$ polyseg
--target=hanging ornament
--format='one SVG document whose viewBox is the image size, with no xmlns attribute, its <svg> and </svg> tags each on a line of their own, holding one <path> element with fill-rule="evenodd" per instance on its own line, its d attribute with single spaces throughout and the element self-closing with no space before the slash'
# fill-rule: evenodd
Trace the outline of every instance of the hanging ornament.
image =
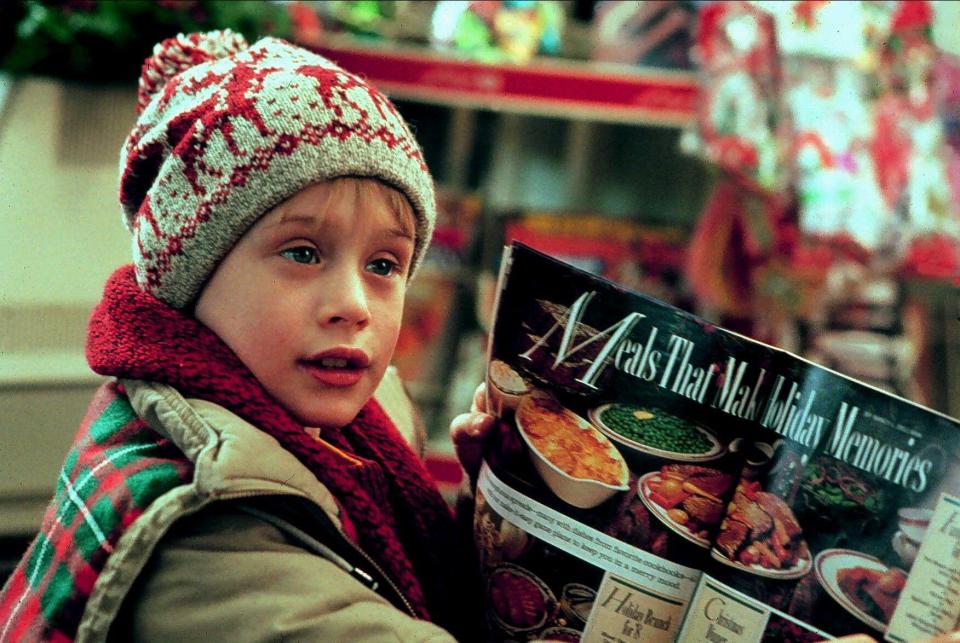
<svg viewBox="0 0 960 643">
<path fill-rule="evenodd" d="M 777 107 L 779 76 L 773 22 L 770 16 L 744 2 L 718 2 L 702 7 L 697 32 L 695 56 L 701 65 L 703 81 L 702 97 L 698 115 L 699 149 L 705 157 L 731 173 L 763 190 L 777 190 L 783 177 L 779 154 Z"/>
<path fill-rule="evenodd" d="M 934 45 L 932 33 L 933 6 L 924 0 L 899 3 L 891 19 L 890 36 L 885 49 L 888 101 L 900 106 L 899 122 L 909 137 L 906 159 L 905 182 L 899 204 L 905 244 L 901 271 L 905 274 L 934 278 L 954 278 L 960 271 L 960 216 L 951 169 L 955 156 L 949 145 L 943 119 L 937 109 L 937 96 L 934 80 L 941 54 Z"/>
</svg>

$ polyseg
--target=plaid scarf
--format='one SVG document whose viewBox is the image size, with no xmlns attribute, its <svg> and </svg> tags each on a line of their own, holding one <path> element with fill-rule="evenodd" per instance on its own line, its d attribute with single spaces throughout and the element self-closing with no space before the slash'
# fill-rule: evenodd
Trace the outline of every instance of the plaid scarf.
<svg viewBox="0 0 960 643">
<path fill-rule="evenodd" d="M 469 582 L 469 553 L 455 543 L 453 517 L 426 470 L 377 403 L 371 399 L 351 425 L 324 433 L 324 441 L 314 440 L 261 386 L 254 376 L 210 329 L 138 289 L 132 266 L 124 266 L 107 281 L 104 298 L 93 313 L 88 331 L 87 358 L 94 371 L 106 375 L 170 384 L 185 396 L 218 403 L 270 435 L 302 462 L 337 497 L 359 545 L 375 559 L 402 591 L 419 617 L 432 620 L 455 634 L 470 626 L 465 611 L 471 601 L 460 600 L 451 589 Z M 96 578 L 122 532 L 156 497 L 190 478 L 191 468 L 178 450 L 139 420 L 116 385 L 108 385 L 97 394 L 63 470 L 57 492 L 44 520 L 43 529 L 0 595 L 0 641 L 39 637 L 51 640 L 72 640 Z"/>
<path fill-rule="evenodd" d="M 94 583 L 123 532 L 155 499 L 167 491 L 188 481 L 193 467 L 169 440 L 162 438 L 135 414 L 129 402 L 114 382 L 98 389 L 81 424 L 76 442 L 68 454 L 58 478 L 54 497 L 43 518 L 41 530 L 0 594 L 0 641 L 26 641 L 33 640 L 72 641 Z"/>
</svg>

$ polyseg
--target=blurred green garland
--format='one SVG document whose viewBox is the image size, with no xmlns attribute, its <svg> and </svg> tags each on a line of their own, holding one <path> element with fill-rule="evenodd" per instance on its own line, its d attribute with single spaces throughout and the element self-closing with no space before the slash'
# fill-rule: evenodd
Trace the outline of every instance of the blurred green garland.
<svg viewBox="0 0 960 643">
<path fill-rule="evenodd" d="M 246 0 L 67 0 L 60 2 L 33 0 L 0 0 L 0 70 L 16 74 L 33 74 L 87 82 L 133 82 L 138 78 L 143 60 L 150 54 L 155 43 L 179 33 L 227 28 L 244 34 L 251 43 L 263 35 L 290 36 L 291 21 L 285 6 L 274 2 Z"/>
</svg>

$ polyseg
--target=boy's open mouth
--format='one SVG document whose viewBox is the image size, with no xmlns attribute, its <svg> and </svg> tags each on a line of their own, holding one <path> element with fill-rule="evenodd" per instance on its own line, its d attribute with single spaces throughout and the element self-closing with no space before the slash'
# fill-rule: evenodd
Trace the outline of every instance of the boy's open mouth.
<svg viewBox="0 0 960 643">
<path fill-rule="evenodd" d="M 362 350 L 351 348 L 337 348 L 316 354 L 300 361 L 304 369 L 315 379 L 325 385 L 335 387 L 348 387 L 357 383 L 370 365 L 370 359 Z"/>
</svg>

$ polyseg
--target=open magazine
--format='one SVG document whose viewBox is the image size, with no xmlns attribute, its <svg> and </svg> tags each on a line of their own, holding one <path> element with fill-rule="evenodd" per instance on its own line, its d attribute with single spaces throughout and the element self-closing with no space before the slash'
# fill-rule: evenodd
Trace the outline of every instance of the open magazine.
<svg viewBox="0 0 960 643">
<path fill-rule="evenodd" d="M 778 642 L 814 641 L 861 631 L 889 641 L 913 641 L 960 626 L 960 422 L 776 349 L 722 329 L 662 302 L 627 290 L 515 243 L 504 251 L 487 375 L 489 411 L 499 418 L 495 443 L 487 452 L 478 482 L 474 534 L 485 578 L 486 613 L 497 640 Z"/>
</svg>

